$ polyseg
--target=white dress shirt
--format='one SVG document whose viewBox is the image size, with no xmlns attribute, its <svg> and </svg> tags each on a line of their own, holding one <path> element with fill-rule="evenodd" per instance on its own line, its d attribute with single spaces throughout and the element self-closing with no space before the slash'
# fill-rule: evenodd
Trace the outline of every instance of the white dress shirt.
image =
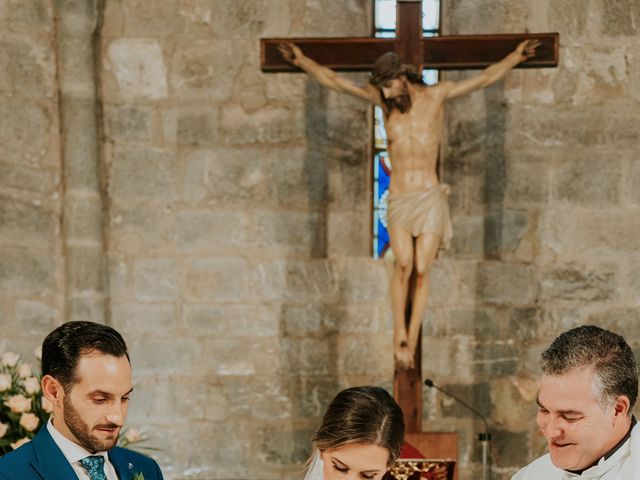
<svg viewBox="0 0 640 480">
<path fill-rule="evenodd" d="M 75 472 L 79 480 L 90 480 L 88 473 L 82 465 L 81 460 L 87 456 L 96 455 L 104 457 L 104 471 L 108 480 L 119 480 L 114 467 L 109 460 L 107 452 L 98 452 L 93 454 L 70 440 L 57 431 L 53 425 L 52 418 L 47 422 L 47 428 L 54 441 L 68 461 Z"/>
</svg>

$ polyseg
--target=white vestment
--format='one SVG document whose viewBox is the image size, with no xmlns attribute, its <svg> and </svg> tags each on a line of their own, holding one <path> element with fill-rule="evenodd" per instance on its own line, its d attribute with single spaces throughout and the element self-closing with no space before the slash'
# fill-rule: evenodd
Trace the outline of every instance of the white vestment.
<svg viewBox="0 0 640 480">
<path fill-rule="evenodd" d="M 308 469 L 304 480 L 323 480 L 323 462 L 319 450 L 316 449 L 316 452 L 312 461 Z"/>
<path fill-rule="evenodd" d="M 634 426 L 629 439 L 607 460 L 601 459 L 598 464 L 584 471 L 580 474 L 571 473 L 554 466 L 548 454 L 541 457 L 519 471 L 511 480 L 640 480 L 640 422 Z"/>
</svg>

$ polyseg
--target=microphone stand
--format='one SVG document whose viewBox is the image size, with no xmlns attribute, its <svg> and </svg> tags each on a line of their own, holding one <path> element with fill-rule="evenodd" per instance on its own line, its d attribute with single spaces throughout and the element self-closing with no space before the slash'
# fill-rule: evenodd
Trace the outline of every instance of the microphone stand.
<svg viewBox="0 0 640 480">
<path fill-rule="evenodd" d="M 491 480 L 491 465 L 490 448 L 491 436 L 486 418 L 478 411 L 454 395 L 435 385 L 431 379 L 426 379 L 424 383 L 427 387 L 436 389 L 448 396 L 482 419 L 485 429 L 485 431 L 479 434 L 478 439 L 481 444 L 482 452 L 482 460 L 483 480 Z"/>
</svg>

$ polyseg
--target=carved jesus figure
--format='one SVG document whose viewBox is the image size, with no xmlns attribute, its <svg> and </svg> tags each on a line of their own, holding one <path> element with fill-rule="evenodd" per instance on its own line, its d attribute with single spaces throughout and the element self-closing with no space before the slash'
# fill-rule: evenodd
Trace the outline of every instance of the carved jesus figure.
<svg viewBox="0 0 640 480">
<path fill-rule="evenodd" d="M 486 87 L 498 81 L 518 64 L 535 55 L 535 50 L 541 43 L 537 40 L 528 40 L 519 44 L 515 50 L 499 62 L 490 66 L 474 77 L 458 82 L 444 81 L 432 86 L 425 85 L 419 72 L 411 65 L 402 64 L 398 55 L 391 52 L 383 55 L 375 62 L 368 86 L 360 86 L 306 57 L 298 47 L 290 43 L 282 43 L 278 48 L 284 59 L 308 73 L 325 87 L 360 98 L 383 109 L 388 142 L 388 151 L 392 166 L 387 213 L 387 221 L 394 260 L 394 266 L 391 283 L 391 295 L 394 325 L 394 356 L 397 364 L 404 368 L 412 368 L 422 320 L 428 302 L 430 283 L 429 271 L 440 246 L 449 242 L 452 232 L 447 198 L 448 186 L 440 184 L 435 168 L 443 130 L 444 106 L 446 101 Z M 415 268 L 416 282 L 413 292 L 411 315 L 407 329 L 405 315 L 409 291 L 409 278 Z"/>
</svg>

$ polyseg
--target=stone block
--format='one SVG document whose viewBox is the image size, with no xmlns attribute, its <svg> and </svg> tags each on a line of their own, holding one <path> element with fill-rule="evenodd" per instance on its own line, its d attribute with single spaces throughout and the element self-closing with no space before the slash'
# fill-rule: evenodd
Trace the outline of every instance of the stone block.
<svg viewBox="0 0 640 480">
<path fill-rule="evenodd" d="M 387 297 L 389 285 L 389 279 L 387 271 L 383 263 L 375 260 L 362 257 L 346 258 L 341 265 L 341 270 L 339 276 L 338 295 L 343 302 L 378 301 Z M 439 273 L 435 275 L 443 275 Z"/>
<path fill-rule="evenodd" d="M 304 122 L 301 118 L 297 118 L 286 108 L 274 106 L 267 106 L 254 112 L 247 112 L 237 105 L 229 104 L 221 108 L 221 121 L 220 121 L 222 137 L 226 144 L 249 144 L 264 143 L 269 144 L 285 142 L 292 142 L 303 138 L 302 126 Z"/>
<path fill-rule="evenodd" d="M 106 67 L 115 77 L 118 88 L 118 93 L 121 98 L 128 99 L 144 98 L 153 100 L 166 97 L 168 92 L 167 81 L 167 70 L 161 45 L 155 39 L 129 38 L 120 38 L 114 40 L 107 46 Z"/>
<path fill-rule="evenodd" d="M 628 188 L 631 193 L 631 200 L 636 206 L 640 206 L 640 189 L 635 187 L 639 184 L 635 182 L 640 182 L 640 162 L 631 160 L 630 169 L 630 174 L 627 178 L 627 183 L 629 186 Z"/>
<path fill-rule="evenodd" d="M 246 260 L 238 257 L 226 257 L 224 258 L 200 258 L 191 262 L 188 268 L 187 276 L 188 296 L 203 300 L 244 300 L 248 292 L 248 269 Z"/>
<path fill-rule="evenodd" d="M 96 133 L 97 124 L 95 99 L 91 98 L 87 99 L 63 94 L 61 101 L 61 116 L 64 122 L 64 126 L 60 141 L 64 144 L 63 155 L 64 175 L 63 179 L 66 191 L 83 190 L 93 192 L 98 192 L 98 141 Z"/>
<path fill-rule="evenodd" d="M 331 209 L 328 213 L 327 238 L 327 251 L 329 256 L 369 256 L 372 249 L 371 243 L 370 222 L 370 207 L 368 205 L 352 210 L 336 212 Z"/>
<path fill-rule="evenodd" d="M 629 116 L 623 113 L 606 113 L 601 115 L 589 116 L 580 111 L 559 112 L 552 116 L 545 115 L 543 111 L 533 108 L 527 108 L 522 110 L 520 119 L 515 119 L 521 126 L 514 140 L 521 145 L 529 147 L 590 147 L 614 145 L 618 148 L 631 147 L 636 144 L 640 138 L 640 120 L 634 116 Z"/>
<path fill-rule="evenodd" d="M 214 252 L 220 245 L 243 245 L 247 243 L 248 229 L 248 220 L 244 212 L 238 211 L 226 211 L 187 210 L 177 213 L 168 226 L 167 237 L 181 251 L 209 250 Z"/>
<path fill-rule="evenodd" d="M 277 307 L 268 305 L 209 304 L 188 304 L 183 307 L 183 324 L 190 332 L 196 332 L 198 336 L 231 337 L 277 337 L 280 331 L 280 313 Z"/>
<path fill-rule="evenodd" d="M 228 40 L 220 40 L 215 42 L 215 48 L 211 48 L 211 40 L 182 43 L 175 49 L 171 61 L 170 73 L 169 77 L 172 91 L 178 98 L 193 100 L 200 99 L 210 102 L 217 102 L 227 99 L 231 94 L 234 80 L 242 65 L 242 55 L 237 54 L 243 50 L 235 43 Z M 224 72 L 223 76 L 219 72 Z"/>
<path fill-rule="evenodd" d="M 107 106 L 104 111 L 105 116 L 106 136 L 116 140 L 130 141 L 149 142 L 152 137 L 152 110 L 146 107 L 133 105 L 124 105 L 120 106 Z"/>
<path fill-rule="evenodd" d="M 132 205 L 122 206 L 114 203 L 111 210 L 110 225 L 111 248 L 114 252 L 137 255 L 144 251 L 146 254 L 160 250 L 168 249 L 170 245 L 166 238 L 166 230 L 175 216 L 172 212 L 152 206 L 148 207 Z"/>
<path fill-rule="evenodd" d="M 540 322 L 540 311 L 535 308 L 522 308 L 520 309 L 513 309 L 509 319 L 509 330 L 514 337 L 521 341 L 526 341 L 535 339 L 537 334 L 538 326 Z"/>
<path fill-rule="evenodd" d="M 103 293 L 105 286 L 105 264 L 104 253 L 101 246 L 93 247 L 68 246 L 66 252 L 67 261 L 66 264 L 66 278 L 68 287 L 72 294 L 76 295 L 80 293 Z"/>
<path fill-rule="evenodd" d="M 621 169 L 620 161 L 609 156 L 599 158 L 593 154 L 587 157 L 576 157 L 570 156 L 554 173 L 552 179 L 553 196 L 561 201 L 584 206 L 600 208 L 619 204 L 620 200 Z M 594 172 L 599 172 L 595 176 Z"/>
<path fill-rule="evenodd" d="M 128 336 L 127 341 L 131 357 L 131 362 L 138 375 L 154 373 L 160 375 L 170 375 L 176 373 L 188 372 L 192 375 L 197 375 L 205 372 L 206 368 L 200 360 L 203 356 L 202 344 L 195 338 L 174 335 L 170 337 L 161 337 L 157 338 L 144 335 L 150 329 L 144 328 L 139 334 Z M 168 319 L 168 312 L 164 312 L 164 317 Z"/>
<path fill-rule="evenodd" d="M 44 156 L 51 141 L 51 122 L 48 113 L 42 106 L 15 98 L 10 99 L 4 98 L 0 105 L 0 155 L 5 161 L 18 164 L 24 164 L 30 162 L 36 163 Z"/>
<path fill-rule="evenodd" d="M 491 410 L 491 415 L 492 423 L 506 430 L 513 431 L 523 427 L 523 419 L 535 419 L 537 411 L 537 406 L 535 400 L 538 388 L 537 382 L 529 378 L 527 388 L 531 388 L 532 392 L 527 392 L 527 396 L 531 394 L 534 398 L 524 398 L 521 390 L 523 387 L 525 380 L 521 378 L 503 378 L 490 382 Z"/>
<path fill-rule="evenodd" d="M 336 357 L 337 351 L 337 346 L 335 341 L 331 341 L 327 338 L 320 340 L 313 338 L 302 338 L 298 339 L 288 338 L 284 338 L 279 341 L 282 347 L 283 363 L 286 371 L 297 376 L 320 375 L 329 375 L 338 360 Z M 333 359 L 333 362 L 327 362 L 326 359 Z M 344 354 L 344 350 L 340 353 Z"/>
<path fill-rule="evenodd" d="M 640 5 L 635 0 L 610 0 L 602 3 L 601 32 L 606 35 L 615 37 L 630 36 L 637 36 L 640 28 L 637 21 L 640 16 Z"/>
<path fill-rule="evenodd" d="M 531 459 L 528 448 L 528 442 L 529 430 L 515 432 L 501 429 L 499 430 L 493 430 L 492 434 L 495 439 L 494 444 L 494 462 L 502 467 L 513 466 L 521 467 L 527 464 Z"/>
<path fill-rule="evenodd" d="M 304 261 L 277 261 L 258 264 L 251 273 L 250 287 L 254 297 L 266 300 L 294 300 L 303 302 L 309 300 L 317 300 L 330 301 L 336 297 L 338 285 L 337 279 L 338 275 L 334 267 L 330 262 L 322 260 Z"/>
<path fill-rule="evenodd" d="M 6 2 L 9 9 L 9 14 L 7 20 L 12 25 L 12 29 L 25 30 L 29 30 L 41 32 L 50 32 L 53 26 L 52 21 L 53 12 L 52 11 L 53 6 L 44 0 L 37 0 L 26 2 L 18 0 L 10 0 Z"/>
<path fill-rule="evenodd" d="M 564 31 L 568 37 L 572 39 L 583 37 L 587 33 L 588 23 L 588 16 L 591 9 L 585 7 L 584 3 L 580 0 L 550 0 L 548 10 L 548 24 L 552 31 Z"/>
<path fill-rule="evenodd" d="M 132 271 L 133 291 L 134 299 L 142 301 L 162 301 L 166 302 L 177 299 L 181 293 L 181 276 L 179 266 L 175 260 L 170 258 L 151 258 L 149 259 L 138 259 L 134 261 Z"/>
<path fill-rule="evenodd" d="M 515 250 L 527 224 L 528 219 L 528 215 L 526 211 L 502 209 L 495 209 L 486 216 L 484 222 L 484 231 L 483 246 L 488 257 L 495 257 L 503 253 Z"/>
<path fill-rule="evenodd" d="M 518 366 L 518 352 L 510 342 L 492 342 L 490 343 L 483 343 L 476 345 L 474 356 L 474 369 L 479 378 L 483 378 L 492 379 L 496 377 L 511 375 L 516 373 Z"/>
<path fill-rule="evenodd" d="M 558 208 L 542 213 L 541 222 L 540 237 L 543 245 L 556 255 L 570 255 L 575 254 L 591 256 L 596 255 L 618 255 L 626 252 L 636 254 L 637 250 L 637 240 L 640 233 L 640 210 L 636 208 L 624 208 L 601 210 L 582 210 Z"/>
<path fill-rule="evenodd" d="M 452 250 L 458 258 L 471 257 L 481 257 L 484 252 L 484 225 L 485 223 L 483 215 L 464 215 L 460 214 L 453 217 L 453 235 L 451 243 Z"/>
<path fill-rule="evenodd" d="M 318 207 L 325 206 L 327 202 L 328 172 L 327 159 L 312 152 L 301 150 L 288 150 L 278 151 L 279 155 L 268 159 L 267 163 L 269 184 L 269 194 L 278 204 L 282 205 L 299 207 L 300 206 L 313 205 Z"/>
<path fill-rule="evenodd" d="M 90 242 L 100 245 L 103 240 L 103 210 L 98 195 L 92 198 L 82 197 L 74 197 L 68 193 L 64 207 L 64 220 L 67 239 L 71 241 Z"/>
<path fill-rule="evenodd" d="M 537 285 L 534 270 L 530 267 L 525 265 L 512 263 L 486 262 L 479 265 L 477 290 L 481 299 L 488 303 L 507 305 L 529 305 L 534 303 L 537 296 Z"/>
<path fill-rule="evenodd" d="M 59 173 L 53 171 L 21 165 L 0 163 L 0 189 L 10 189 L 39 194 L 53 194 L 55 190 L 59 187 Z"/>
<path fill-rule="evenodd" d="M 66 300 L 66 314 L 65 321 L 90 321 L 104 324 L 107 318 L 105 302 L 104 298 L 99 295 L 93 295 L 82 292 L 76 297 L 70 295 Z"/>
<path fill-rule="evenodd" d="M 439 377 L 454 377 L 462 381 L 475 381 L 474 360 L 474 340 L 472 336 L 465 336 L 459 335 L 455 337 L 432 337 L 428 336 L 423 333 L 422 340 L 422 368 L 423 372 L 437 372 Z"/>
<path fill-rule="evenodd" d="M 166 36 L 179 34 L 181 29 L 181 23 L 176 13 L 181 2 L 174 0 L 165 0 L 157 4 L 151 10 L 148 3 L 143 0 L 132 0 L 123 3 L 124 36 L 136 38 L 161 38 Z"/>
<path fill-rule="evenodd" d="M 423 324 L 423 335 L 445 338 L 456 338 L 461 337 L 474 338 L 480 341 L 500 339 L 510 334 L 507 330 L 505 314 L 502 310 L 489 308 L 457 308 L 453 307 L 445 308 L 428 308 L 426 318 Z"/>
<path fill-rule="evenodd" d="M 58 72 L 61 92 L 66 96 L 78 97 L 94 101 L 95 88 L 94 67 L 95 62 L 93 45 L 91 40 L 93 32 L 86 32 L 80 35 L 68 34 L 59 34 L 57 45 L 58 61 L 60 65 Z"/>
<path fill-rule="evenodd" d="M 28 292 L 32 295 L 48 295 L 57 292 L 56 272 L 59 259 L 50 255 L 46 255 L 38 254 L 26 251 L 4 249 L 0 251 L 0 290 L 9 291 L 24 291 Z"/>
<path fill-rule="evenodd" d="M 26 202 L 0 195 L 0 244 L 22 246 L 31 246 L 43 250 L 50 250 L 55 243 L 56 224 L 57 220 L 53 213 L 48 211 L 37 203 Z"/>
<path fill-rule="evenodd" d="M 506 183 L 505 200 L 512 205 L 519 205 L 542 204 L 549 202 L 549 185 L 550 181 L 549 176 L 549 162 L 543 155 L 531 154 L 510 156 L 506 164 Z"/>
<path fill-rule="evenodd" d="M 146 148 L 117 149 L 111 167 L 111 180 L 109 184 L 110 194 L 113 199 L 132 197 L 171 200 L 177 197 L 177 163 L 174 151 Z"/>
<path fill-rule="evenodd" d="M 163 127 L 164 137 L 166 141 L 173 144 L 189 146 L 196 146 L 207 145 L 215 143 L 218 137 L 217 112 L 215 109 L 177 109 L 169 110 L 164 114 Z"/>
<path fill-rule="evenodd" d="M 162 376 L 146 375 L 138 375 L 134 365 L 134 391 L 127 423 L 143 425 L 148 422 L 148 418 L 165 418 L 177 409 L 182 409 L 181 421 L 221 421 L 228 418 L 230 404 L 233 400 L 225 396 L 220 385 L 205 377 L 195 376 L 187 378 L 183 375 Z"/>
<path fill-rule="evenodd" d="M 564 300 L 584 302 L 606 301 L 615 299 L 617 277 L 617 269 L 610 265 L 603 265 L 598 268 L 592 268 L 571 264 L 567 264 L 543 273 L 540 286 L 540 298 L 545 301 Z"/>
<path fill-rule="evenodd" d="M 591 313 L 587 318 L 585 323 L 594 324 L 606 329 L 610 330 L 621 335 L 631 343 L 637 343 L 633 340 L 640 337 L 640 313 L 637 308 L 622 308 L 609 309 Z"/>
<path fill-rule="evenodd" d="M 448 392 L 449 392 L 465 402 L 471 405 L 486 417 L 491 417 L 493 412 L 492 408 L 490 384 L 485 382 L 468 385 L 464 384 L 446 384 L 441 387 Z M 441 412 L 444 417 L 464 418 L 469 418 L 476 419 L 475 415 L 448 396 L 441 394 L 437 394 L 440 398 Z"/>
<path fill-rule="evenodd" d="M 389 378 L 392 374 L 393 366 L 392 338 L 386 335 L 372 334 L 367 335 L 361 334 L 353 335 L 339 335 L 336 343 L 333 347 L 329 347 L 330 358 L 336 358 L 337 362 L 338 373 L 345 376 L 355 376 L 374 375 Z"/>
<path fill-rule="evenodd" d="M 16 36 L 0 40 L 0 91 L 16 93 L 33 98 L 54 98 L 56 89 L 55 80 L 55 60 L 52 50 L 46 45 L 23 36 Z"/>
<path fill-rule="evenodd" d="M 205 203 L 217 205 L 224 204 L 252 204 L 264 206 L 273 201 L 268 191 L 270 178 L 273 175 L 267 163 L 272 158 L 275 165 L 275 158 L 281 156 L 284 163 L 288 156 L 301 157 L 301 151 L 287 149 L 283 150 L 264 151 L 260 149 L 229 148 L 215 148 L 217 149 L 197 150 L 188 156 L 183 189 L 185 200 L 190 203 Z"/>
<path fill-rule="evenodd" d="M 326 248 L 326 217 L 323 213 L 278 211 L 254 211 L 254 237 L 257 244 L 261 246 L 272 247 L 282 247 L 302 253 L 306 252 L 311 253 L 321 248 Z"/>
<path fill-rule="evenodd" d="M 114 327 L 126 337 L 131 338 L 140 338 L 159 337 L 175 334 L 178 321 L 177 319 L 175 306 L 171 304 L 153 304 L 127 303 L 112 305 L 112 322 Z"/>
<path fill-rule="evenodd" d="M 14 333 L 20 332 L 21 334 L 45 335 L 59 324 L 62 320 L 60 311 L 56 308 L 48 304 L 41 301 L 27 300 L 17 300 L 15 304 L 15 317 L 16 325 L 19 329 L 15 329 Z"/>
<path fill-rule="evenodd" d="M 285 351 L 287 347 L 287 342 L 280 339 L 264 337 L 255 337 L 250 336 L 242 338 L 237 337 L 217 338 L 206 338 L 203 347 L 208 353 L 209 361 L 203 366 L 210 374 L 225 377 L 240 377 L 251 378 L 275 374 L 281 376 L 291 372 L 293 368 L 298 368 L 295 363 L 293 367 L 286 363 Z M 237 352 L 253 352 L 249 355 L 240 356 Z"/>
<path fill-rule="evenodd" d="M 263 428 L 259 433 L 259 454 L 267 464 L 283 465 L 298 464 L 304 463 L 310 454 L 311 447 L 309 439 L 312 437 L 312 428 L 296 428 L 289 425 L 279 425 L 277 426 Z"/>
<path fill-rule="evenodd" d="M 314 375 L 312 376 L 303 376 L 299 377 L 292 388 L 291 399 L 295 407 L 294 410 L 295 414 L 303 418 L 319 418 L 324 414 L 329 404 L 336 394 L 340 389 L 337 379 L 333 375 L 324 376 Z"/>
<path fill-rule="evenodd" d="M 310 303 L 300 304 L 283 304 L 280 311 L 281 323 L 281 334 L 286 337 L 306 337 L 324 333 L 327 328 L 325 320 L 327 313 L 327 308 L 324 304 Z"/>
</svg>

